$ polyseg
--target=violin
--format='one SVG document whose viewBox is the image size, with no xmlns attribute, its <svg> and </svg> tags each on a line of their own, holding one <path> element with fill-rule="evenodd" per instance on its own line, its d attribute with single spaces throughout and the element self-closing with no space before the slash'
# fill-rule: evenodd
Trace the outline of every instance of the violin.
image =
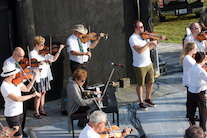
<svg viewBox="0 0 207 138">
<path fill-rule="evenodd" d="M 110 127 L 112 128 L 105 128 L 103 133 L 101 134 L 100 135 L 101 138 L 108 138 L 109 137 L 110 138 L 114 138 L 114 134 L 115 132 L 115 136 L 116 138 L 120 138 L 121 137 L 124 130 L 121 130 L 117 125 L 113 125 L 113 126 Z M 130 130 L 133 131 L 133 129 Z"/>
<path fill-rule="evenodd" d="M 30 66 L 29 60 L 27 58 L 23 58 L 25 59 L 21 60 L 19 64 L 22 68 L 23 69 L 24 69 L 28 66 Z M 38 67 L 40 63 L 41 62 L 36 61 L 38 60 L 34 58 L 32 59 L 31 60 L 31 67 Z M 49 63 L 49 61 L 48 60 L 44 60 L 44 62 Z"/>
<path fill-rule="evenodd" d="M 29 69 L 25 69 L 21 72 L 23 73 L 17 73 L 16 76 L 12 81 L 13 84 L 17 85 L 21 83 L 24 79 L 31 79 L 32 77 L 32 73 Z"/>
<path fill-rule="evenodd" d="M 144 40 L 148 39 L 157 40 L 158 38 L 162 38 L 162 36 L 160 36 L 155 33 L 150 33 L 147 31 L 145 31 L 145 32 L 141 34 L 142 39 Z M 164 40 L 169 40 L 167 38 Z"/>
<path fill-rule="evenodd" d="M 200 41 L 207 40 L 207 35 L 206 31 L 204 31 L 200 32 L 197 36 L 197 37 Z"/>
<path fill-rule="evenodd" d="M 46 46 L 43 46 L 45 47 L 41 50 L 40 50 L 38 54 L 40 54 L 44 56 L 50 53 L 50 48 L 52 53 L 53 54 L 57 53 L 57 52 L 59 48 L 59 46 L 55 44 L 54 45 L 53 44 L 51 48 Z"/>
<path fill-rule="evenodd" d="M 13 136 L 18 130 L 18 129 L 6 127 L 5 126 L 2 130 L 1 132 L 0 130 L 0 138 L 9 138 Z"/>
<path fill-rule="evenodd" d="M 90 40 L 94 40 L 94 41 L 98 39 L 99 33 L 98 35 L 94 32 L 89 33 L 91 34 L 83 34 L 83 36 L 84 37 L 80 38 L 81 42 L 85 43 L 86 42 Z M 108 34 L 104 34 L 103 38 L 108 39 Z"/>
</svg>

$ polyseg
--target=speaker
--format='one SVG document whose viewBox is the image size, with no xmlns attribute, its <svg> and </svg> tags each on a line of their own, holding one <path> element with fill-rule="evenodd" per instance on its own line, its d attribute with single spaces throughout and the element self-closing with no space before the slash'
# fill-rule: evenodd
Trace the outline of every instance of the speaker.
<svg viewBox="0 0 207 138">
<path fill-rule="evenodd" d="M 33 128 L 28 128 L 26 132 L 28 138 L 37 138 L 37 137 L 35 133 L 32 129 Z"/>
</svg>

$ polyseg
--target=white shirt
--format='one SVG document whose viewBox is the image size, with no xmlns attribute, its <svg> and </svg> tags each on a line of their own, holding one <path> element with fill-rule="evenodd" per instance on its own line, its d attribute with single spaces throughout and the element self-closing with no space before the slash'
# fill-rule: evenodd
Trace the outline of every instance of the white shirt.
<svg viewBox="0 0 207 138">
<path fill-rule="evenodd" d="M 86 125 L 82 131 L 81 132 L 79 136 L 79 138 L 100 138 L 100 135 L 93 130 L 87 123 Z"/>
<path fill-rule="evenodd" d="M 136 44 L 137 45 L 141 47 L 145 46 L 148 42 L 148 40 L 143 40 L 140 35 L 138 35 L 134 33 L 130 36 L 129 41 L 129 42 L 133 55 L 133 66 L 136 67 L 145 67 L 151 64 L 150 52 L 149 47 L 141 54 L 140 54 L 133 48 Z"/>
<path fill-rule="evenodd" d="M 198 41 L 194 39 L 193 34 L 189 34 L 191 35 L 186 36 L 186 40 L 187 38 L 188 42 L 192 42 L 196 43 L 197 47 L 197 51 L 200 52 L 198 51 L 204 52 L 205 50 L 205 45 L 204 41 Z"/>
<path fill-rule="evenodd" d="M 40 69 L 42 69 L 39 73 L 36 78 L 36 82 L 40 82 L 40 78 L 44 78 L 48 77 L 49 82 L 50 81 L 53 80 L 53 79 L 49 63 L 44 63 L 44 64 L 39 66 Z M 35 48 L 30 52 L 30 57 L 31 59 L 34 58 L 39 62 L 50 59 L 53 61 L 54 56 L 53 56 L 49 54 L 48 54 L 44 56 L 43 56 L 39 54 L 38 53 Z"/>
<path fill-rule="evenodd" d="M 71 51 L 81 52 L 79 46 L 77 38 L 78 39 L 78 37 L 77 37 L 73 34 L 69 37 L 68 38 L 66 42 L 67 46 L 68 46 L 67 51 L 69 54 L 69 59 L 73 61 L 77 62 L 81 64 L 83 64 L 83 63 L 88 61 L 88 55 L 82 55 L 76 56 L 78 55 L 73 55 L 72 56 Z M 91 43 L 90 41 L 85 42 L 87 43 L 82 43 L 81 41 L 81 43 L 84 53 L 86 53 L 88 48 L 90 47 Z"/>
<path fill-rule="evenodd" d="M 4 99 L 5 103 L 4 115 L 7 117 L 10 117 L 22 114 L 23 112 L 23 102 L 16 102 L 12 100 L 9 97 L 8 99 L 8 95 L 12 93 L 16 95 L 17 96 L 21 96 L 21 92 L 20 87 L 24 84 L 22 83 L 18 84 L 20 85 L 15 86 L 14 84 L 10 84 L 4 81 L 3 81 L 1 85 L 1 92 Z"/>
<path fill-rule="evenodd" d="M 183 57 L 183 75 L 182 82 L 183 86 L 189 86 L 189 85 L 190 77 L 189 79 L 190 75 L 190 68 L 196 63 L 195 59 L 188 55 L 185 55 L 184 59 Z"/>
<path fill-rule="evenodd" d="M 207 74 L 206 72 L 199 64 L 195 63 L 195 65 L 193 65 L 190 69 L 190 75 L 189 90 L 192 93 L 198 93 L 207 89 Z"/>
<path fill-rule="evenodd" d="M 10 64 L 15 64 L 16 62 L 13 57 L 12 55 L 11 57 L 10 57 L 4 61 L 3 66 Z"/>
</svg>

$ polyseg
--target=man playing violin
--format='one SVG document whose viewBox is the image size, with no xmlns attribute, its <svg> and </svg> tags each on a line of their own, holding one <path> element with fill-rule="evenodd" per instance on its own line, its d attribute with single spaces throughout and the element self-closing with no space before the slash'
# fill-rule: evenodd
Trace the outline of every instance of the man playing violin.
<svg viewBox="0 0 207 138">
<path fill-rule="evenodd" d="M 19 62 L 23 59 L 25 54 L 24 50 L 20 47 L 16 47 L 13 52 L 11 57 L 10 57 L 4 61 L 3 66 L 10 64 L 16 64 L 16 67 L 20 68 L 18 66 L 18 62 Z"/>
<path fill-rule="evenodd" d="M 90 56 L 91 58 L 91 52 L 86 49 L 90 48 L 88 49 L 94 49 L 98 43 L 100 39 L 104 36 L 104 33 L 100 33 L 97 40 L 96 40 L 92 43 L 91 44 L 90 40 L 84 43 L 79 40 L 83 37 L 83 35 L 88 33 L 88 30 L 81 24 L 77 24 L 74 29 L 71 29 L 75 32 L 69 37 L 68 37 L 66 42 L 67 46 L 68 46 L 67 51 L 69 54 L 70 63 L 72 74 L 76 69 L 80 68 L 85 69 L 88 73 L 88 60 Z M 84 85 L 84 88 L 87 88 L 87 80 Z"/>
<path fill-rule="evenodd" d="M 200 27 L 198 23 L 194 22 L 195 23 L 191 23 L 189 26 L 190 30 L 191 30 L 191 34 L 187 36 L 186 37 L 184 41 L 183 47 L 184 49 L 189 42 L 193 42 L 196 43 L 197 47 L 197 51 L 206 52 L 207 52 L 207 42 L 206 40 L 200 41 L 198 38 L 198 34 L 201 32 Z"/>
<path fill-rule="evenodd" d="M 105 130 L 105 126 L 107 123 L 107 117 L 106 113 L 105 113 L 101 111 L 97 110 L 93 112 L 90 116 L 90 118 L 89 122 L 84 128 L 81 132 L 79 136 L 79 138 L 101 138 L 100 133 L 103 133 Z M 130 133 L 131 129 L 127 127 L 126 126 L 123 132 L 122 131 L 122 136 L 119 138 L 123 138 L 125 137 Z"/>
<path fill-rule="evenodd" d="M 138 21 L 134 21 L 133 25 L 134 29 L 134 33 L 130 36 L 129 41 L 130 46 L 132 51 L 133 57 L 133 67 L 135 72 L 137 83 L 136 89 L 139 100 L 139 106 L 141 110 L 148 110 L 143 102 L 142 96 L 143 92 L 143 86 L 145 83 L 145 79 L 146 81 L 146 94 L 145 103 L 151 106 L 151 107 L 155 107 L 156 106 L 152 101 L 150 98 L 153 85 L 154 81 L 154 70 L 152 62 L 150 56 L 150 50 L 154 49 L 160 41 L 164 40 L 167 37 L 163 36 L 157 41 L 149 41 L 149 39 L 143 40 L 141 36 L 144 31 L 144 27 L 142 22 L 137 20 Z"/>
</svg>

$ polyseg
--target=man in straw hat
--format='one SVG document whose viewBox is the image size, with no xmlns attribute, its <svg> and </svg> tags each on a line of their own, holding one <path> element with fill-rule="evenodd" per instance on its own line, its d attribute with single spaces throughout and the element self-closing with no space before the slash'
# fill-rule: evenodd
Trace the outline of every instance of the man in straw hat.
<svg viewBox="0 0 207 138">
<path fill-rule="evenodd" d="M 80 24 L 76 24 L 74 29 L 71 29 L 74 31 L 74 35 L 73 33 L 70 37 L 69 36 L 66 42 L 67 46 L 68 46 L 67 51 L 69 54 L 70 64 L 72 72 L 73 73 L 76 69 L 80 68 L 85 69 L 88 73 L 88 58 L 91 57 L 91 53 L 92 52 L 88 51 L 88 47 L 90 49 L 94 49 L 98 43 L 100 39 L 104 36 L 104 33 L 100 33 L 97 40 L 92 43 L 91 44 L 90 40 L 84 43 L 79 40 L 83 37 L 83 34 L 87 34 L 88 33 L 88 29 L 85 28 L 84 25 Z M 87 80 L 86 82 L 83 88 L 87 88 Z"/>
<path fill-rule="evenodd" d="M 32 98 L 37 96 L 40 97 L 40 95 L 38 92 L 34 92 L 33 94 L 23 96 L 21 95 L 21 91 L 25 92 L 29 92 L 31 89 L 33 85 L 35 80 L 38 73 L 38 70 L 33 70 L 34 74 L 35 73 L 33 78 L 28 85 L 24 85 L 22 82 L 19 84 L 14 85 L 12 80 L 16 77 L 16 72 L 17 74 L 20 70 L 14 66 L 16 65 L 14 64 L 9 64 L 5 66 L 4 66 L 2 70 L 1 76 L 5 78 L 2 83 L 1 86 L 1 92 L 5 102 L 4 108 L 5 107 L 4 111 L 4 115 L 9 126 L 11 128 L 14 126 L 20 126 L 22 125 L 23 113 L 23 101 L 25 101 Z M 22 138 L 22 129 L 20 129 L 13 135 L 18 138 Z"/>
</svg>

